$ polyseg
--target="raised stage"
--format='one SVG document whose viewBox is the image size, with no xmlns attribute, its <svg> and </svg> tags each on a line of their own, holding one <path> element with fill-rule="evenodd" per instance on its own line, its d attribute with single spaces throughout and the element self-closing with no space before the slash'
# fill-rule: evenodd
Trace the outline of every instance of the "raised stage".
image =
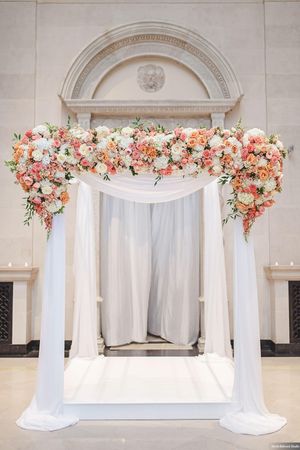
<svg viewBox="0 0 300 450">
<path fill-rule="evenodd" d="M 82 419 L 96 419 L 100 420 L 113 419 L 217 419 L 221 417 L 232 408 L 231 397 L 234 371 L 233 364 L 230 360 L 212 355 L 191 357 L 108 357 L 100 356 L 93 360 L 75 358 L 71 360 L 65 371 L 65 413 L 71 413 Z"/>
</svg>

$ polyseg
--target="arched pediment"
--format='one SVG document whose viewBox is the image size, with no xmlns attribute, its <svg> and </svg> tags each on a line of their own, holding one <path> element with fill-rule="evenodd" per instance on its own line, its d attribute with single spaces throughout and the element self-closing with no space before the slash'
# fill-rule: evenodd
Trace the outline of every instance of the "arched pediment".
<svg viewBox="0 0 300 450">
<path fill-rule="evenodd" d="M 203 99 L 197 98 L 197 93 L 192 101 L 189 97 L 186 102 L 181 98 L 178 104 L 179 113 L 190 110 L 196 114 L 217 112 L 224 113 L 233 108 L 242 96 L 242 91 L 237 78 L 230 64 L 215 46 L 198 34 L 177 25 L 161 22 L 141 22 L 121 26 L 103 34 L 82 51 L 73 63 L 64 81 L 60 96 L 66 105 L 75 112 L 100 114 L 106 111 L 110 114 L 115 114 L 122 105 L 117 100 L 106 101 L 94 97 L 101 82 L 121 64 L 146 56 L 168 59 L 182 65 L 195 76 L 204 87 L 207 93 L 207 98 Z M 142 114 L 147 116 L 147 103 L 153 115 L 153 97 L 148 100 L 142 101 L 135 100 L 129 101 L 125 107 L 130 109 L 131 104 L 133 109 L 137 108 L 135 115 Z M 174 99 L 166 98 L 161 98 L 158 112 L 162 105 L 175 113 Z"/>
</svg>

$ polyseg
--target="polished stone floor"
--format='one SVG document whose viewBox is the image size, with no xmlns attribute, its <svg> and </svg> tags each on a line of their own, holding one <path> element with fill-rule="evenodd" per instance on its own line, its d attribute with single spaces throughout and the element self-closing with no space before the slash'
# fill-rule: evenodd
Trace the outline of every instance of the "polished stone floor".
<svg viewBox="0 0 300 450">
<path fill-rule="evenodd" d="M 133 450 L 241 450 L 245 449 L 266 450 L 272 450 L 272 443 L 285 442 L 300 442 L 300 358 L 263 358 L 263 368 L 264 390 L 267 405 L 270 411 L 279 413 L 288 418 L 288 424 L 278 433 L 259 437 L 239 435 L 234 434 L 220 427 L 217 421 L 136 421 L 82 421 L 74 427 L 55 432 L 32 432 L 23 430 L 14 425 L 17 417 L 30 401 L 34 388 L 37 358 L 0 358 L 0 450 Z"/>
</svg>

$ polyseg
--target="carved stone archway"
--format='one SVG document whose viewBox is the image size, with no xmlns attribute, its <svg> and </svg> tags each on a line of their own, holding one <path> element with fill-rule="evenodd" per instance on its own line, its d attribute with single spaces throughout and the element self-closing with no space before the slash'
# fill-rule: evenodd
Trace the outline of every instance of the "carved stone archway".
<svg viewBox="0 0 300 450">
<path fill-rule="evenodd" d="M 64 81 L 60 96 L 65 105 L 77 115 L 77 120 L 83 126 L 88 127 L 92 116 L 127 117 L 196 117 L 211 116 L 212 126 L 224 126 L 225 113 L 231 110 L 238 103 L 242 96 L 242 90 L 237 78 L 230 64 L 226 59 L 212 44 L 195 32 L 173 24 L 162 22 L 139 22 L 118 27 L 107 32 L 94 41 L 80 53 L 71 66 Z M 117 66 L 125 61 L 130 59 L 148 55 L 167 58 L 183 65 L 195 75 L 205 87 L 208 94 L 208 99 L 182 100 L 129 100 L 125 101 L 97 99 L 93 97 L 99 83 Z"/>
</svg>

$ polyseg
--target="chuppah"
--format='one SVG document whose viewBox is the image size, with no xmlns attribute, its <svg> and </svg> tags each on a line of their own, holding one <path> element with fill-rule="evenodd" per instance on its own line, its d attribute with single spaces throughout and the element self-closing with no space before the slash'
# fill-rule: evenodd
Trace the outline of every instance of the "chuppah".
<svg viewBox="0 0 300 450">
<path fill-rule="evenodd" d="M 178 128 L 166 130 L 159 126 L 110 129 L 103 127 L 85 130 L 77 126 L 62 128 L 46 124 L 27 131 L 24 136 L 18 136 L 13 148 L 13 157 L 7 164 L 26 194 L 26 224 L 37 213 L 49 233 L 46 259 L 39 363 L 36 393 L 31 403 L 16 423 L 25 429 L 54 430 L 75 424 L 79 418 L 152 418 L 219 418 L 222 426 L 236 433 L 263 434 L 277 431 L 287 422 L 283 417 L 269 413 L 265 406 L 262 392 L 258 308 L 254 254 L 251 228 L 257 218 L 274 203 L 274 195 L 281 190 L 284 147 L 276 135 L 268 136 L 260 129 L 244 130 L 239 126 L 229 130 L 217 128 L 207 129 Z M 141 280 L 132 269 L 130 283 L 137 291 L 128 290 L 130 296 L 143 300 L 150 294 L 153 318 L 174 284 L 171 272 L 166 272 L 166 266 L 177 268 L 179 262 L 170 258 L 172 247 L 165 249 L 164 222 L 175 214 L 182 216 L 172 223 L 181 224 L 181 236 L 187 230 L 192 233 L 193 215 L 184 213 L 189 201 L 191 212 L 195 193 L 204 188 L 204 282 L 206 343 L 204 355 L 193 359 L 193 373 L 199 375 L 194 390 L 186 391 L 179 402 L 169 398 L 156 370 L 164 366 L 154 359 L 131 364 L 131 371 L 122 360 L 116 365 L 111 358 L 97 357 L 95 247 L 91 187 L 102 192 L 107 196 L 107 225 L 102 224 L 107 232 L 112 222 L 110 217 L 125 217 L 123 201 L 130 202 L 128 237 L 136 239 L 127 248 L 135 249 L 132 260 L 136 264 L 144 263 Z M 69 200 L 68 186 L 74 178 L 79 179 L 79 186 L 74 260 L 75 274 L 75 299 L 72 359 L 66 370 L 67 397 L 84 385 L 84 396 L 77 399 L 75 407 L 64 401 L 64 319 L 65 251 L 64 209 Z M 230 184 L 233 189 L 228 201 L 230 210 L 225 220 L 234 219 L 234 383 L 230 393 L 232 366 L 229 333 L 222 231 L 217 182 Z M 149 208 L 144 208 L 143 215 L 137 204 L 152 205 L 152 244 L 154 267 L 151 277 L 145 275 L 149 269 L 149 263 L 145 265 L 150 239 Z M 175 374 L 173 392 L 179 389 L 178 379 L 194 379 L 180 374 L 176 379 L 176 370 L 183 373 L 182 361 L 175 361 L 165 368 L 165 383 Z M 227 402 L 214 398 L 192 398 L 209 380 L 210 391 L 216 389 L 221 380 L 223 397 Z M 104 296 L 120 298 L 120 293 L 112 294 L 114 267 L 118 259 L 111 257 L 112 266 L 108 264 L 103 279 L 112 281 L 104 287 Z M 163 323 L 157 328 L 157 321 L 150 319 L 151 328 L 155 333 L 172 335 L 172 328 Z M 106 376 L 111 370 L 119 371 L 117 378 L 124 381 L 123 392 L 117 392 L 111 383 L 117 376 Z M 151 383 L 146 400 L 131 403 L 134 396 L 144 395 L 146 382 Z M 176 275 L 177 291 L 184 288 L 185 279 L 179 271 Z M 182 255 L 187 245 L 176 239 L 181 250 L 173 254 Z M 109 403 L 97 392 L 94 388 L 110 394 Z M 181 294 L 183 302 L 189 300 L 191 292 Z M 194 336 L 185 333 L 184 340 L 194 340 Z M 97 402 L 90 405 L 92 396 L 97 397 Z M 110 245 L 108 232 L 104 245 Z M 131 380 L 143 381 L 134 385 Z M 140 217 L 148 219 L 141 224 Z M 111 343 L 117 337 L 110 335 Z M 142 364 L 144 373 L 139 372 Z"/>
</svg>

